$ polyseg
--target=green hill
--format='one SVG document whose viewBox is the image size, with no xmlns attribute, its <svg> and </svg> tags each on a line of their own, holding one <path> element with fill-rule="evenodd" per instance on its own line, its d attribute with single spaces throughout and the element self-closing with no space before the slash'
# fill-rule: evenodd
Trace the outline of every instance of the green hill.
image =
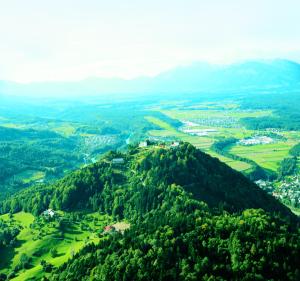
<svg viewBox="0 0 300 281">
<path fill-rule="evenodd" d="M 300 274 L 298 266 L 300 261 L 300 244 L 298 220 L 287 208 L 253 184 L 241 174 L 233 170 L 218 160 L 209 156 L 186 142 L 176 147 L 170 147 L 163 145 L 154 145 L 142 149 L 132 146 L 127 153 L 110 152 L 99 162 L 72 173 L 52 185 L 41 185 L 26 189 L 0 203 L 0 209 L 2 213 L 26 211 L 33 214 L 39 218 L 42 211 L 51 208 L 63 214 L 91 213 L 95 212 L 107 216 L 106 222 L 113 221 L 117 222 L 126 221 L 130 223 L 130 228 L 124 231 L 114 231 L 98 241 L 90 241 L 78 252 L 62 265 L 53 263 L 48 253 L 44 254 L 46 264 L 51 264 L 44 273 L 39 269 L 39 275 L 32 275 L 39 281 L 44 274 L 46 280 L 298 280 Z M 96 231 L 88 227 L 87 232 Z M 16 276 L 22 273 L 15 271 Z"/>
<path fill-rule="evenodd" d="M 67 211 L 87 209 L 94 211 L 101 210 L 111 212 L 125 206 L 109 206 L 106 201 L 105 195 L 110 192 L 113 197 L 113 192 L 121 186 L 125 196 L 140 190 L 136 190 L 137 186 L 155 190 L 160 186 L 168 186 L 174 184 L 181 187 L 184 191 L 192 193 L 193 198 L 207 203 L 209 207 L 223 208 L 228 211 L 233 212 L 241 211 L 248 208 L 261 208 L 271 213 L 278 212 L 284 216 L 293 217 L 292 212 L 259 188 L 240 173 L 232 169 L 217 159 L 209 156 L 187 143 L 185 143 L 176 148 L 172 148 L 155 146 L 141 150 L 134 148 L 125 154 L 112 152 L 101 161 L 95 164 L 71 173 L 64 178 L 51 185 L 40 185 L 25 190 L 0 203 L 0 211 L 3 213 L 25 211 L 38 215 L 48 207 Z M 112 164 L 112 158 L 124 158 L 124 164 L 116 166 Z M 147 206 L 155 198 L 148 198 Z M 119 212 L 119 216 L 124 216 L 124 212 Z"/>
</svg>

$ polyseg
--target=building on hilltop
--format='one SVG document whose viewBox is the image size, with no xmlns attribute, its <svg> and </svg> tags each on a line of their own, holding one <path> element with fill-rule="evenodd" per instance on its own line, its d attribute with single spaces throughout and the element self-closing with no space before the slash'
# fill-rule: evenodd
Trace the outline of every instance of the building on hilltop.
<svg viewBox="0 0 300 281">
<path fill-rule="evenodd" d="M 144 148 L 148 146 L 148 142 L 147 141 L 143 141 L 139 143 L 139 147 L 142 148 Z"/>
<path fill-rule="evenodd" d="M 178 142 L 173 142 L 171 145 L 171 147 L 177 147 L 181 144 Z"/>
</svg>

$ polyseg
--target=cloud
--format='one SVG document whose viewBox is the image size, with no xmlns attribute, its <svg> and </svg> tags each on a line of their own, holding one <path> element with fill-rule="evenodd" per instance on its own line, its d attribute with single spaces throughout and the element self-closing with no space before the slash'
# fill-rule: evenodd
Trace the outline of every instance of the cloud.
<svg viewBox="0 0 300 281">
<path fill-rule="evenodd" d="M 250 58 L 266 58 L 283 57 L 300 61 L 300 40 L 299 35 L 300 19 L 298 15 L 300 4 L 297 0 L 276 1 L 266 0 L 230 0 L 224 1 L 218 0 L 154 1 L 115 1 L 89 0 L 41 1 L 33 0 L 21 1 L 13 0 L 7 1 L 1 0 L 0 29 L 1 43 L 0 47 L 1 79 L 24 81 L 55 80 L 75 80 L 93 76 L 118 76 L 127 78 L 143 75 L 152 75 L 176 65 L 195 60 L 206 60 L 216 62 L 225 62 Z"/>
</svg>

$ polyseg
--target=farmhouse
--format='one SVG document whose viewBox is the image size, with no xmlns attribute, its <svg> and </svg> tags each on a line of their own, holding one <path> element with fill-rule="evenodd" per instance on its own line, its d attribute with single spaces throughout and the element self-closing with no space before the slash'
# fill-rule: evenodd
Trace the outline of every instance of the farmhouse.
<svg viewBox="0 0 300 281">
<path fill-rule="evenodd" d="M 125 222 L 118 222 L 112 225 L 108 225 L 104 227 L 103 234 L 111 234 L 117 232 L 124 234 L 124 231 L 129 228 L 130 228 L 130 224 L 129 224 Z"/>
<path fill-rule="evenodd" d="M 111 233 L 115 231 L 116 230 L 114 226 L 112 225 L 107 225 L 109 226 L 105 226 L 104 229 L 103 233 Z"/>
<path fill-rule="evenodd" d="M 43 213 L 44 216 L 46 217 L 50 217 L 51 218 L 55 216 L 55 211 L 51 209 L 47 209 L 49 210 L 45 210 Z"/>
</svg>

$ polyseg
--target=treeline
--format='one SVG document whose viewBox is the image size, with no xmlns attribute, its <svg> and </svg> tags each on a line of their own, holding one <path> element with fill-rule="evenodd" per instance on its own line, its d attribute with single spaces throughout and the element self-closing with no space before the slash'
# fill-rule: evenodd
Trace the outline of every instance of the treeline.
<svg viewBox="0 0 300 281">
<path fill-rule="evenodd" d="M 0 250 L 4 248 L 4 247 L 13 246 L 16 242 L 16 238 L 19 233 L 20 233 L 20 229 L 18 227 L 9 225 L 8 223 L 0 219 Z"/>
<path fill-rule="evenodd" d="M 251 99 L 244 99 L 242 102 L 242 108 L 254 110 L 253 109 L 273 110 L 274 114 L 269 116 L 257 117 L 252 117 L 242 118 L 241 121 L 248 129 L 257 130 L 265 129 L 270 128 L 275 128 L 285 130 L 300 130 L 300 116 L 299 109 L 300 99 L 299 94 L 294 94 L 289 92 L 289 93 L 280 94 L 276 94 L 270 95 L 271 94 L 263 95 L 263 94 L 252 96 Z M 290 98 L 285 98 L 287 94 Z"/>
<path fill-rule="evenodd" d="M 300 157 L 300 143 L 297 144 L 291 148 L 289 152 L 292 156 L 296 157 Z"/>
<path fill-rule="evenodd" d="M 285 176 L 293 175 L 293 174 L 297 173 L 298 170 L 297 165 L 298 157 L 300 157 L 300 143 L 298 144 L 297 144 L 290 149 L 289 154 L 293 157 L 288 157 L 283 159 L 280 164 L 280 166 L 278 170 L 279 176 L 279 178 L 281 178 Z"/>
<path fill-rule="evenodd" d="M 297 169 L 297 158 L 295 157 L 288 157 L 290 158 L 285 158 L 281 161 L 280 166 L 278 170 L 279 171 L 279 175 L 278 177 L 280 178 L 291 175 L 295 174 Z"/>
</svg>

